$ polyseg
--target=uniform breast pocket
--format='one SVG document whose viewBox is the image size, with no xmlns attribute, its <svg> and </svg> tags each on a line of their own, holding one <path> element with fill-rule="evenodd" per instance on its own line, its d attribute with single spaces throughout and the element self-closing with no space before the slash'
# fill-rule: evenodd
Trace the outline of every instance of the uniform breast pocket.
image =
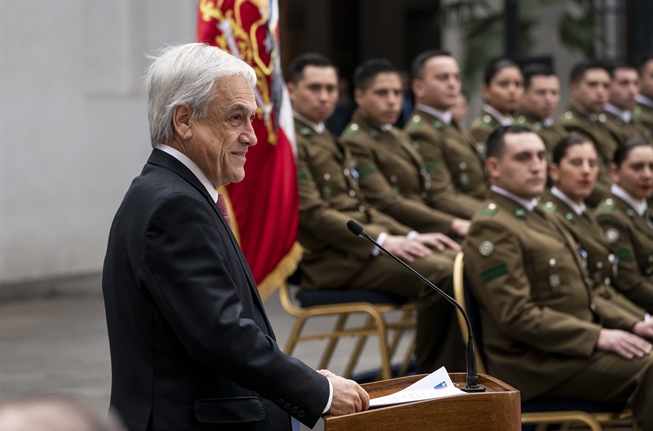
<svg viewBox="0 0 653 431">
<path fill-rule="evenodd" d="M 546 301 L 555 299 L 566 295 L 568 272 L 568 263 L 557 257 L 551 256 L 538 256 L 532 260 L 529 266 L 529 278 L 531 282 L 531 296 L 537 301 Z"/>
</svg>

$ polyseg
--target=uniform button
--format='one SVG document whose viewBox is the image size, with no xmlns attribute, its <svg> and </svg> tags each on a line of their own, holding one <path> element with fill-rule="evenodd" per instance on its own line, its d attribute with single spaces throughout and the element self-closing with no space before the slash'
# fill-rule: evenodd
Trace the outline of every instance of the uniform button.
<svg viewBox="0 0 653 431">
<path fill-rule="evenodd" d="M 305 412 L 302 410 L 301 410 L 297 413 L 297 417 L 300 418 L 304 417 L 305 416 Z"/>
<path fill-rule="evenodd" d="M 292 415 L 293 414 L 297 413 L 299 409 L 298 408 L 297 406 L 293 406 L 290 411 L 291 411 Z"/>
<path fill-rule="evenodd" d="M 584 261 L 583 260 L 582 265 L 585 269 L 587 267 L 587 263 L 588 262 Z"/>
<path fill-rule="evenodd" d="M 355 123 L 350 126 L 351 130 L 356 131 L 359 129 L 359 126 Z"/>
<path fill-rule="evenodd" d="M 489 115 L 485 115 L 483 118 L 483 121 L 487 123 L 491 122 L 491 117 Z"/>
<path fill-rule="evenodd" d="M 615 262 L 614 261 L 614 255 L 612 254 L 611 253 L 608 257 L 608 261 L 611 263 Z"/>
<path fill-rule="evenodd" d="M 425 192 L 421 192 L 420 195 L 421 198 L 424 199 L 428 196 L 427 195 Z"/>
<path fill-rule="evenodd" d="M 347 176 L 350 174 L 350 170 L 347 168 L 346 167 L 343 171 L 344 175 Z"/>
<path fill-rule="evenodd" d="M 394 175 L 393 174 L 390 178 L 391 183 L 392 182 L 396 182 L 397 181 L 397 177 Z"/>
<path fill-rule="evenodd" d="M 349 191 L 349 195 L 352 197 L 356 196 L 356 193 L 353 189 Z"/>
<path fill-rule="evenodd" d="M 418 115 L 414 115 L 412 119 L 415 122 L 419 122 L 421 119 L 422 118 Z"/>
<path fill-rule="evenodd" d="M 430 189 L 431 188 L 431 184 L 430 181 L 425 183 L 425 187 L 426 189 Z"/>
<path fill-rule="evenodd" d="M 462 170 L 466 169 L 467 166 L 465 162 L 463 161 L 464 162 L 460 162 L 459 167 Z"/>
<path fill-rule="evenodd" d="M 597 310 L 596 309 L 596 305 L 593 303 L 590 304 L 590 309 L 593 311 Z"/>
<path fill-rule="evenodd" d="M 358 208 L 360 212 L 365 212 L 365 207 L 362 205 L 361 204 Z"/>
<path fill-rule="evenodd" d="M 288 410 L 292 407 L 291 403 L 287 402 L 286 402 L 283 407 L 284 407 L 284 409 Z"/>
<path fill-rule="evenodd" d="M 283 405 L 284 401 L 284 399 L 280 398 L 277 400 L 277 404 L 279 405 Z"/>
<path fill-rule="evenodd" d="M 585 283 L 589 285 L 590 283 L 591 285 L 591 281 L 590 278 L 586 277 L 584 281 L 585 281 Z"/>
<path fill-rule="evenodd" d="M 607 199 L 606 200 L 606 204 L 608 205 L 612 205 L 614 201 L 610 198 L 609 198 Z"/>
<path fill-rule="evenodd" d="M 604 284 L 607 286 L 610 286 L 611 285 L 611 281 L 609 277 L 606 277 L 604 280 Z"/>
<path fill-rule="evenodd" d="M 600 268 L 599 269 L 603 267 L 603 262 L 599 261 L 596 266 L 598 267 L 596 268 Z"/>
<path fill-rule="evenodd" d="M 324 179 L 327 180 L 331 179 L 330 178 L 330 174 L 329 173 L 325 173 L 324 175 Z"/>
<path fill-rule="evenodd" d="M 491 210 L 495 210 L 497 207 L 495 203 L 491 203 L 488 205 L 488 209 Z"/>
<path fill-rule="evenodd" d="M 555 258 L 551 258 L 549 261 L 549 265 L 552 267 L 554 267 L 556 264 L 556 260 Z"/>
</svg>

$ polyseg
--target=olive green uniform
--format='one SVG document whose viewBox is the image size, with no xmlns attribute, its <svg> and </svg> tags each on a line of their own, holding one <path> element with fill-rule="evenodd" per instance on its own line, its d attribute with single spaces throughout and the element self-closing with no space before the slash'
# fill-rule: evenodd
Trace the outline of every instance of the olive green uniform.
<svg viewBox="0 0 653 431">
<path fill-rule="evenodd" d="M 624 122 L 620 117 L 606 110 L 605 113 L 607 119 L 604 124 L 605 126 L 619 143 L 623 143 L 630 138 L 637 138 L 642 139 L 648 142 L 651 142 L 651 136 L 649 131 L 642 123 L 632 120 L 628 123 Z"/>
<path fill-rule="evenodd" d="M 449 125 L 429 113 L 416 109 L 413 114 L 405 129 L 412 140 L 413 147 L 422 157 L 427 171 L 431 178 L 431 187 L 430 198 L 445 212 L 469 219 L 480 209 L 488 191 L 487 176 L 483 160 L 474 145 L 474 141 L 470 134 L 453 121 Z"/>
<path fill-rule="evenodd" d="M 515 124 L 527 127 L 534 131 L 543 141 L 545 145 L 548 157 L 548 161 L 550 163 L 553 150 L 560 141 L 568 136 L 567 130 L 561 125 L 557 123 L 554 123 L 548 126 L 542 121 L 520 110 L 515 115 Z"/>
<path fill-rule="evenodd" d="M 633 110 L 632 115 L 633 121 L 641 123 L 648 131 L 650 136 L 653 136 L 653 106 L 638 101 L 636 106 Z"/>
<path fill-rule="evenodd" d="M 617 276 L 614 280 L 614 286 L 633 302 L 653 314 L 653 229 L 648 225 L 645 217 L 639 216 L 631 206 L 615 195 L 611 195 L 596 209 L 596 216 L 611 250 L 618 259 Z"/>
<path fill-rule="evenodd" d="M 576 109 L 573 105 L 569 105 L 567 109 L 559 118 L 558 123 L 564 127 L 568 132 L 574 131 L 583 134 L 592 140 L 596 146 L 599 164 L 599 174 L 596 186 L 592 194 L 586 200 L 586 204 L 592 208 L 596 207 L 600 201 L 609 195 L 609 189 L 612 182 L 609 171 L 614 152 L 618 146 L 618 142 L 607 129 L 604 124 L 607 120 L 607 116 L 603 113 L 598 115 L 596 122 Z"/>
<path fill-rule="evenodd" d="M 614 277 L 617 275 L 617 261 L 603 235 L 603 231 L 592 213 L 585 211 L 579 216 L 568 204 L 547 190 L 542 197 L 540 207 L 544 211 L 557 219 L 559 223 L 570 233 L 580 249 L 584 250 L 583 265 L 590 275 L 593 288 L 595 292 L 631 313 L 641 321 L 647 312 L 626 298 L 612 287 Z"/>
<path fill-rule="evenodd" d="M 496 118 L 485 110 L 482 108 L 480 116 L 473 120 L 468 129 L 469 133 L 472 135 L 477 150 L 482 157 L 484 157 L 486 153 L 486 148 L 488 139 L 492 132 L 501 125 Z"/>
<path fill-rule="evenodd" d="M 637 321 L 631 314 L 620 309 L 592 291 L 591 284 L 573 240 L 558 223 L 537 207 L 531 212 L 505 196 L 491 192 L 487 205 L 473 221 L 469 234 L 463 245 L 466 274 L 473 292 L 479 303 L 484 343 L 489 373 L 520 390 L 523 402 L 538 396 L 568 397 L 607 401 L 624 401 L 629 398 L 636 418 L 643 429 L 653 429 L 653 400 L 649 391 L 653 384 L 653 355 L 629 361 L 610 353 L 595 351 L 597 339 L 602 327 L 630 330 Z M 582 385 L 567 383 L 583 381 Z"/>
<path fill-rule="evenodd" d="M 341 139 L 350 149 L 358 167 L 360 187 L 366 199 L 381 211 L 419 232 L 434 232 L 449 233 L 454 216 L 429 206 L 428 203 L 437 203 L 428 199 L 432 188 L 432 184 L 422 160 L 409 143 L 409 139 L 403 131 L 396 129 L 382 131 L 363 118 L 359 112 L 355 112 L 351 122 L 343 132 Z"/>
<path fill-rule="evenodd" d="M 306 250 L 300 265 L 303 275 L 300 287 L 310 289 L 369 289 L 386 291 L 400 295 L 417 298 L 418 315 L 416 341 L 416 367 L 419 373 L 429 372 L 441 366 L 460 371 L 464 370 L 464 347 L 460 333 L 454 322 L 454 309 L 439 295 L 416 278 L 409 275 L 394 261 L 382 254 L 375 257 L 371 254 L 372 246 L 367 240 L 353 235 L 345 225 L 350 218 L 361 224 L 372 238 L 377 238 L 383 232 L 392 235 L 406 235 L 410 229 L 377 210 L 366 202 L 357 184 L 357 171 L 347 147 L 339 144 L 334 136 L 326 130 L 320 134 L 299 120 L 295 120 L 298 154 L 297 165 L 300 206 L 299 241 Z M 410 265 L 445 291 L 452 292 L 452 255 L 435 252 L 427 257 L 415 260 Z"/>
</svg>

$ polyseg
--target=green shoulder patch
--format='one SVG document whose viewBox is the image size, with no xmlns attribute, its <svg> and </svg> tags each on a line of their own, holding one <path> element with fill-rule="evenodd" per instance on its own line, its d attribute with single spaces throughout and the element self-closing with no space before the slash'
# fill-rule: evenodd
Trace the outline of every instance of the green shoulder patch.
<svg viewBox="0 0 653 431">
<path fill-rule="evenodd" d="M 486 283 L 500 276 L 508 273 L 507 263 L 501 263 L 486 269 L 480 272 L 480 278 L 482 283 Z"/>
<path fill-rule="evenodd" d="M 643 112 L 640 106 L 636 106 L 632 111 L 632 119 L 636 121 L 638 121 L 640 120 L 643 113 Z"/>
<path fill-rule="evenodd" d="M 309 176 L 308 175 L 306 171 L 299 171 L 297 174 L 297 178 L 300 179 L 305 179 Z"/>
<path fill-rule="evenodd" d="M 602 202 L 599 206 L 599 212 L 606 213 L 612 213 L 616 207 L 616 202 L 611 198 L 607 198 L 606 200 Z"/>
<path fill-rule="evenodd" d="M 498 210 L 498 206 L 494 203 L 490 203 L 484 208 L 480 211 L 480 216 L 483 217 L 493 217 L 497 214 Z"/>
<path fill-rule="evenodd" d="M 627 206 L 624 210 L 625 214 L 630 218 L 634 218 L 636 214 L 634 210 L 632 208 L 628 207 Z"/>
<path fill-rule="evenodd" d="M 299 134 L 302 136 L 303 136 L 307 137 L 312 135 L 312 129 L 304 126 L 299 130 Z"/>
<path fill-rule="evenodd" d="M 520 205 L 516 205 L 513 210 L 513 214 L 518 218 L 526 218 L 527 212 L 525 208 Z"/>
<path fill-rule="evenodd" d="M 550 201 L 548 201 L 542 205 L 541 206 L 542 210 L 546 212 L 547 213 L 553 214 L 554 213 L 557 211 L 557 206 L 554 202 Z"/>
<path fill-rule="evenodd" d="M 443 122 L 439 120 L 434 120 L 432 124 L 434 128 L 439 129 L 443 127 Z"/>
<path fill-rule="evenodd" d="M 430 161 L 432 162 L 425 163 L 424 168 L 427 170 L 432 170 L 437 168 L 438 164 L 438 162 L 436 161 Z"/>
<path fill-rule="evenodd" d="M 619 260 L 629 260 L 633 258 L 633 254 L 631 249 L 629 248 L 623 248 L 616 250 L 614 253 L 615 256 L 619 258 Z"/>
<path fill-rule="evenodd" d="M 420 127 L 422 122 L 422 120 L 421 116 L 417 115 L 413 115 L 411 118 L 410 123 L 409 121 L 407 129 L 415 129 Z"/>
<path fill-rule="evenodd" d="M 374 165 L 369 165 L 364 167 L 358 171 L 359 179 L 361 179 L 365 176 L 375 171 L 375 169 Z"/>
<path fill-rule="evenodd" d="M 569 221 L 572 222 L 575 220 L 575 217 L 573 213 L 569 211 L 564 211 L 564 218 Z"/>
<path fill-rule="evenodd" d="M 343 131 L 341 136 L 346 138 L 355 137 L 358 133 L 360 129 L 360 128 L 357 123 L 352 123 Z"/>
</svg>

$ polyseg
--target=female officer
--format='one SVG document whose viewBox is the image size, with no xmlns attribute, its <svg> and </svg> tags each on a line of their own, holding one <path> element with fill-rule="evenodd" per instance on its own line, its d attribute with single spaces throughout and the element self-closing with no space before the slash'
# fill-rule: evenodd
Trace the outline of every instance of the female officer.
<svg viewBox="0 0 653 431">
<path fill-rule="evenodd" d="M 610 169 L 611 176 L 614 183 L 611 188 L 611 196 L 605 199 L 596 210 L 597 217 L 612 251 L 618 259 L 618 275 L 614 282 L 614 286 L 633 302 L 647 310 L 648 313 L 653 313 L 653 221 L 650 210 L 647 205 L 647 199 L 653 194 L 653 146 L 644 141 L 636 139 L 628 139 L 615 151 Z"/>
<path fill-rule="evenodd" d="M 489 62 L 485 70 L 484 81 L 481 87 L 481 95 L 485 102 L 482 109 L 480 116 L 471 123 L 469 130 L 476 142 L 477 149 L 484 157 L 486 143 L 491 133 L 499 126 L 513 125 L 514 121 L 511 113 L 519 106 L 523 93 L 523 77 L 518 65 L 511 60 L 503 58 Z"/>
<path fill-rule="evenodd" d="M 598 174 L 598 157 L 594 144 L 585 136 L 573 132 L 569 136 L 560 141 L 554 148 L 552 156 L 553 160 L 549 168 L 549 175 L 554 184 L 550 191 L 545 193 L 541 201 L 542 209 L 556 217 L 574 238 L 583 257 L 594 288 L 598 294 L 631 312 L 639 318 L 643 318 L 647 312 L 610 287 L 617 270 L 617 262 L 603 236 L 603 232 L 593 214 L 589 213 L 585 207 L 584 200 L 593 190 Z"/>
</svg>

